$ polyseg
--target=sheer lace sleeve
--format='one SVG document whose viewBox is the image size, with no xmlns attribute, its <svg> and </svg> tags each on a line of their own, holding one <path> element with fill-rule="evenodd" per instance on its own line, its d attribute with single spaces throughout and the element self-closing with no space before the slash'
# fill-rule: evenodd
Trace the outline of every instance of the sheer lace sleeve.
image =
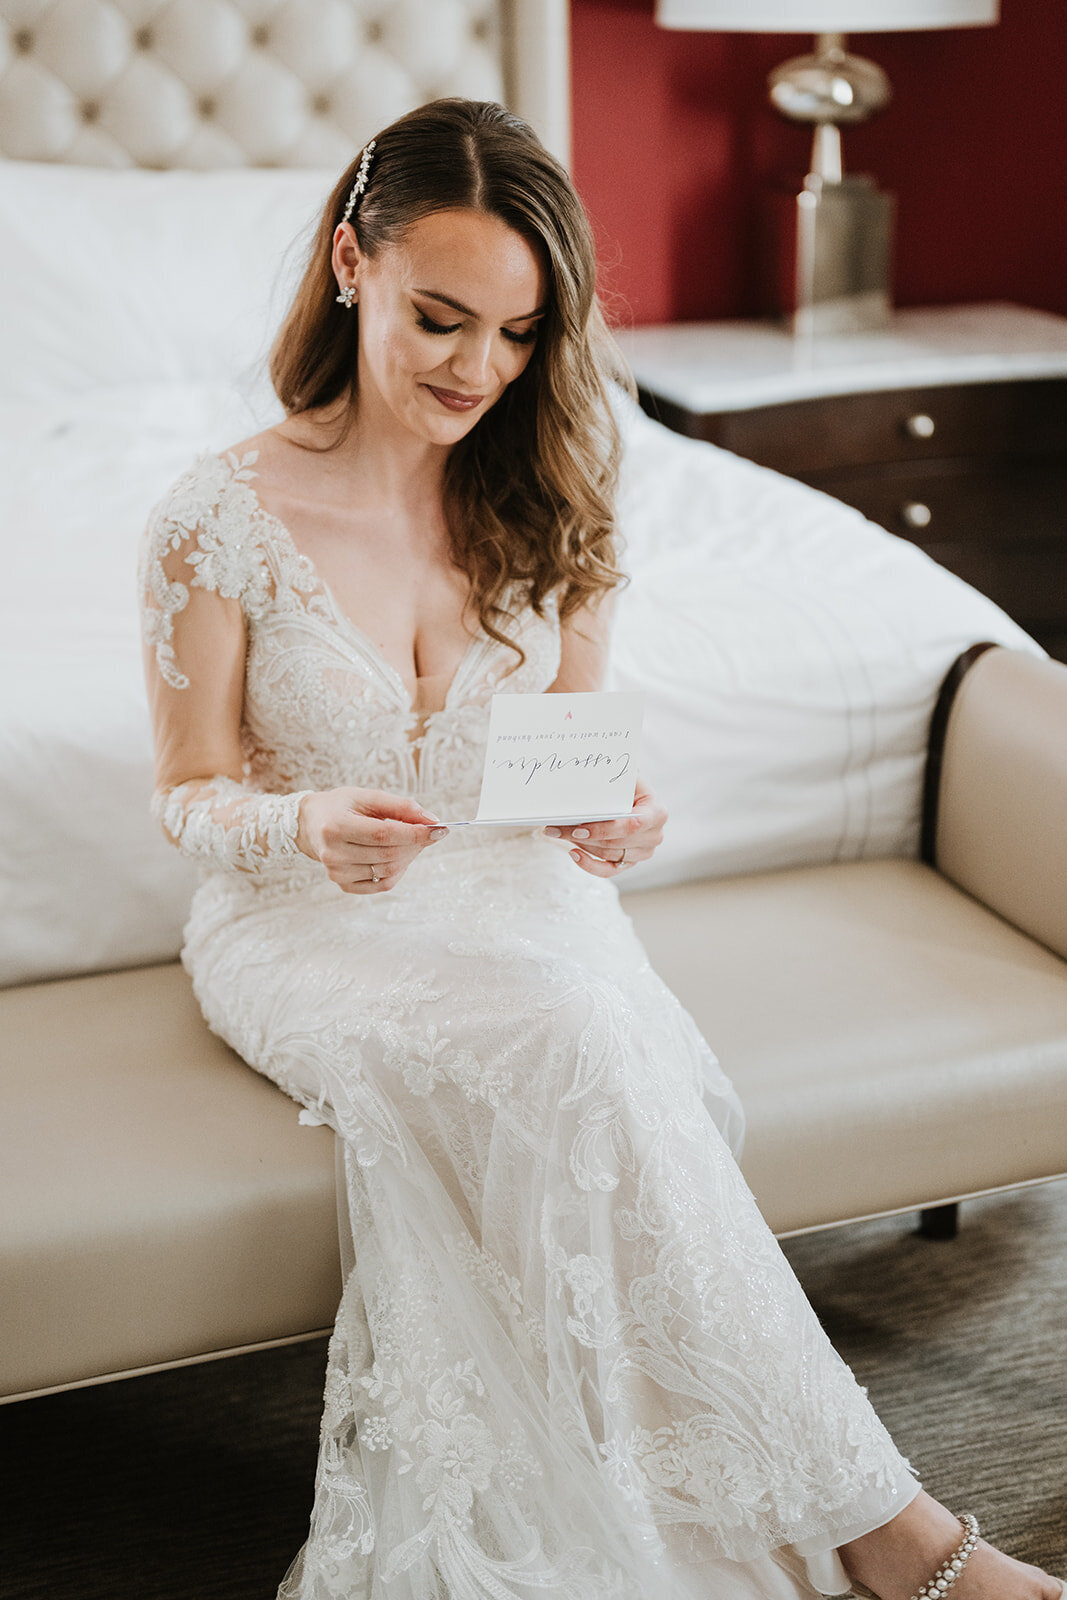
<svg viewBox="0 0 1067 1600">
<path fill-rule="evenodd" d="M 281 794 L 267 792 L 219 774 L 209 780 L 194 780 L 171 787 L 156 787 L 150 809 L 170 840 L 182 853 L 204 865 L 259 875 L 285 873 L 294 861 L 306 864 L 308 858 L 298 849 L 299 803 L 310 790 Z"/>
<path fill-rule="evenodd" d="M 253 523 L 238 498 L 222 490 L 243 475 L 232 455 L 233 472 L 218 458 L 207 453 L 182 475 L 151 511 L 143 538 L 139 568 L 139 590 L 146 673 L 156 741 L 157 781 L 150 809 L 172 843 L 184 854 L 207 866 L 260 875 L 286 873 L 294 861 L 307 862 L 297 844 L 300 800 L 313 791 L 270 793 L 252 783 L 241 731 L 247 623 L 270 602 L 273 586 L 270 568 Z"/>
</svg>

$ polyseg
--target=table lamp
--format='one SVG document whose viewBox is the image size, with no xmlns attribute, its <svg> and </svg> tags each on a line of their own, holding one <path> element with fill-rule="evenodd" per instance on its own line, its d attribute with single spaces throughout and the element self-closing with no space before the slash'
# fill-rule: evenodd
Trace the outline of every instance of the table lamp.
<svg viewBox="0 0 1067 1600">
<path fill-rule="evenodd" d="M 890 281 L 894 201 L 865 175 L 845 175 L 842 165 L 841 126 L 864 120 L 887 105 L 892 95 L 887 76 L 875 63 L 846 52 L 844 31 L 881 32 L 987 25 L 998 22 L 998 0 L 656 0 L 656 22 L 666 28 L 684 30 L 816 34 L 815 52 L 786 61 L 767 79 L 773 106 L 790 120 L 815 125 L 811 168 L 798 193 L 782 194 L 772 203 L 767 265 L 773 285 L 772 296 L 797 335 L 859 331 L 887 324 L 891 306 Z"/>
</svg>

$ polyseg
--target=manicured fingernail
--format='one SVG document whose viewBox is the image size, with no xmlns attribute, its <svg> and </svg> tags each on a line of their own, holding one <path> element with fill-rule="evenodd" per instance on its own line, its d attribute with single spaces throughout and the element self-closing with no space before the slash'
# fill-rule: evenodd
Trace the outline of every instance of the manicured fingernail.
<svg viewBox="0 0 1067 1600">
<path fill-rule="evenodd" d="M 575 828 L 571 837 L 578 839 L 586 839 L 590 837 L 590 833 L 588 829 L 582 828 Z"/>
<path fill-rule="evenodd" d="M 580 863 L 581 859 L 581 853 L 577 850 L 571 850 L 569 853 L 571 857 L 576 863 Z"/>
<path fill-rule="evenodd" d="M 435 841 L 447 836 L 449 829 L 445 826 L 441 826 L 431 830 L 430 838 Z"/>
<path fill-rule="evenodd" d="M 552 826 L 547 826 L 544 830 L 545 835 L 551 837 L 556 838 L 561 837 L 561 831 L 558 827 Z"/>
</svg>

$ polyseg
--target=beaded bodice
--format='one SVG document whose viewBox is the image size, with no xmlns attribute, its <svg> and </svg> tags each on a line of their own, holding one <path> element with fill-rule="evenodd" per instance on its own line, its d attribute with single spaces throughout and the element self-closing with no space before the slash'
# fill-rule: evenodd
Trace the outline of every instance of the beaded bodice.
<svg viewBox="0 0 1067 1600">
<path fill-rule="evenodd" d="M 242 735 L 246 783 L 219 778 L 209 793 L 185 787 L 157 796 L 157 809 L 172 836 L 223 864 L 263 872 L 272 853 L 292 854 L 283 835 L 295 833 L 293 810 L 283 797 L 340 786 L 362 787 L 412 796 L 440 814 L 471 816 L 476 808 L 493 692 L 542 692 L 556 676 L 560 653 L 559 622 L 550 596 L 543 616 L 519 607 L 501 630 L 522 647 L 524 658 L 480 629 L 471 639 L 439 708 L 421 716 L 404 681 L 367 634 L 346 615 L 308 557 L 299 551 L 283 522 L 261 505 L 252 486 L 257 450 L 241 456 L 203 453 L 151 510 L 142 552 L 141 589 L 145 633 L 162 676 L 173 688 L 186 688 L 193 665 L 182 657 L 182 620 L 192 586 L 240 601 L 248 635 Z M 268 796 L 254 814 L 240 803 L 241 793 Z M 275 831 L 269 845 L 259 825 L 262 819 Z"/>
</svg>

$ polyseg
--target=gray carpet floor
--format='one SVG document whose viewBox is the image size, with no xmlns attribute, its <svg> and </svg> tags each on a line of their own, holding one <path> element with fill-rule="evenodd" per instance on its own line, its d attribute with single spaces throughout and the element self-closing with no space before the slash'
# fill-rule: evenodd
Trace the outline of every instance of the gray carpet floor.
<svg viewBox="0 0 1067 1600">
<path fill-rule="evenodd" d="M 305 1535 L 312 1489 L 326 1347 L 321 1341 L 63 1394 L 0 1409 L 3 1544 L 0 1590 L 6 1600 L 272 1600 L 281 1577 Z M 971 1202 L 961 1209 L 961 1234 L 952 1242 L 916 1237 L 913 1215 L 786 1241 L 784 1248 L 824 1326 L 929 1491 L 956 1510 L 974 1510 L 986 1537 L 1011 1553 L 1067 1577 L 1067 1181 Z"/>
</svg>

